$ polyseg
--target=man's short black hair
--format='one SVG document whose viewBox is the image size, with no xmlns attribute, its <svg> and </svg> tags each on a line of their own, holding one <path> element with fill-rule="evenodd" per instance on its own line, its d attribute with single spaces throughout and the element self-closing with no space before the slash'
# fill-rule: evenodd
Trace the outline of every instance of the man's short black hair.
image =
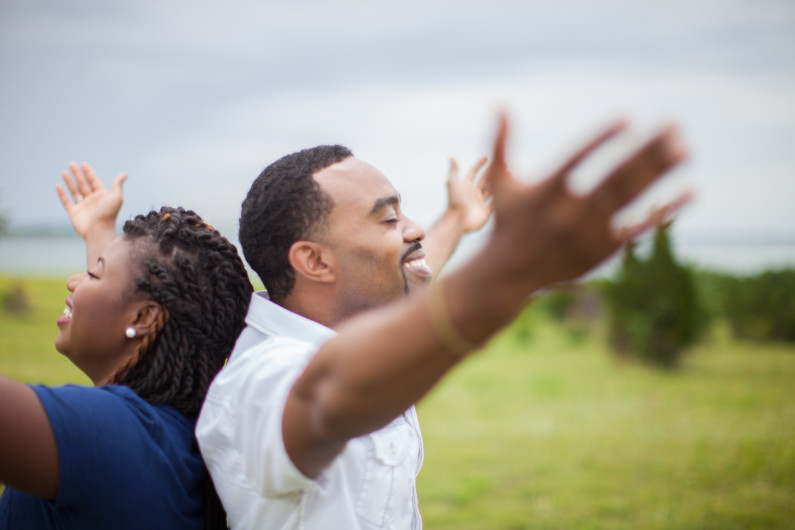
<svg viewBox="0 0 795 530">
<path fill-rule="evenodd" d="M 352 156 L 352 152 L 342 145 L 322 145 L 286 155 L 264 169 L 252 185 L 243 203 L 239 226 L 239 240 L 246 260 L 262 281 L 272 300 L 281 301 L 292 292 L 295 281 L 295 274 L 288 260 L 289 250 L 294 242 L 308 238 L 324 228 L 329 214 L 334 206 L 333 199 L 324 191 L 313 177 L 314 173 Z"/>
</svg>

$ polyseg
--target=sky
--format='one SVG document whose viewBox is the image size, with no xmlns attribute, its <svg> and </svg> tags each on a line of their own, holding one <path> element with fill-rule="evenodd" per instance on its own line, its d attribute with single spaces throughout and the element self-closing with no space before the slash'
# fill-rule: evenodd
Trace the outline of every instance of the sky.
<svg viewBox="0 0 795 530">
<path fill-rule="evenodd" d="M 0 0 L 0 210 L 15 228 L 46 225 L 70 226 L 53 189 L 69 161 L 90 161 L 106 184 L 121 171 L 129 173 L 121 219 L 165 204 L 189 206 L 234 239 L 240 206 L 251 182 L 264 167 L 284 154 L 323 143 L 342 143 L 386 174 L 402 194 L 404 212 L 427 227 L 442 212 L 449 156 L 455 156 L 464 168 L 491 150 L 498 109 L 506 109 L 512 125 L 507 154 L 515 175 L 529 181 L 543 177 L 586 139 L 617 118 L 629 119 L 632 129 L 573 175 L 572 186 L 586 191 L 620 156 L 665 123 L 677 123 L 688 145 L 691 157 L 636 207 L 635 215 L 688 187 L 697 198 L 678 218 L 673 228 L 680 241 L 752 244 L 761 241 L 795 243 L 795 3 L 790 0 L 634 0 L 480 1 L 225 1 L 50 1 Z"/>
</svg>

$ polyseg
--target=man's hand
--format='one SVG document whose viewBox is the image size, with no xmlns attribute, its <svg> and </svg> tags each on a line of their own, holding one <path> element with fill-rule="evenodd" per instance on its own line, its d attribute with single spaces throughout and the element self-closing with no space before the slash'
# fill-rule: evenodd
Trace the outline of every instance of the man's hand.
<svg viewBox="0 0 795 530">
<path fill-rule="evenodd" d="M 426 261 L 437 276 L 453 253 L 463 235 L 482 227 L 492 214 L 490 183 L 490 174 L 484 174 L 478 179 L 478 174 L 487 161 L 486 156 L 479 159 L 463 179 L 459 178 L 457 161 L 452 157 L 447 183 L 448 195 L 448 205 L 442 215 L 427 232 L 423 244 L 427 252 Z"/>
<path fill-rule="evenodd" d="M 566 184 L 572 170 L 602 144 L 626 128 L 625 123 L 616 123 L 590 141 L 548 178 L 535 185 L 528 185 L 515 180 L 507 170 L 504 156 L 507 131 L 506 119 L 503 115 L 495 144 L 492 162 L 487 171 L 492 186 L 495 215 L 495 229 L 493 241 L 507 278 L 511 278 L 526 286 L 526 294 L 553 283 L 577 278 L 608 258 L 625 242 L 657 224 L 688 201 L 690 194 L 686 192 L 673 201 L 658 208 L 637 226 L 616 231 L 611 222 L 618 211 L 636 198 L 668 170 L 686 158 L 686 151 L 674 127 L 665 127 L 607 174 L 596 188 L 583 195 L 573 193 Z"/>
<path fill-rule="evenodd" d="M 491 215 L 492 209 L 489 201 L 490 195 L 490 173 L 483 174 L 478 181 L 478 174 L 488 160 L 485 156 L 478 160 L 463 179 L 459 178 L 456 158 L 450 157 L 450 170 L 447 182 L 448 198 L 448 210 L 454 213 L 460 220 L 462 231 L 466 233 L 476 230 L 482 227 Z"/>
<path fill-rule="evenodd" d="M 80 166 L 73 161 L 69 166 L 69 170 L 62 173 L 63 180 L 71 195 L 71 199 L 61 185 L 55 185 L 58 195 L 69 217 L 76 232 L 85 239 L 91 230 L 107 230 L 109 226 L 115 233 L 115 222 L 123 201 L 122 190 L 122 184 L 127 179 L 127 174 L 120 174 L 115 178 L 109 192 L 97 176 L 89 164 L 85 162 Z"/>
</svg>

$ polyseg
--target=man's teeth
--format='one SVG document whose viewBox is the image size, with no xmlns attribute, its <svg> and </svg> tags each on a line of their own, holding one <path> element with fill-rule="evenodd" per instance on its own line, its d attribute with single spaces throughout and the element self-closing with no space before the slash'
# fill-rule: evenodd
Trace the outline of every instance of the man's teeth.
<svg viewBox="0 0 795 530">
<path fill-rule="evenodd" d="M 427 267 L 426 259 L 422 258 L 421 259 L 417 259 L 409 261 L 404 264 L 405 267 Z"/>
<path fill-rule="evenodd" d="M 63 315 L 69 318 L 73 317 L 72 316 L 72 311 L 70 307 L 68 306 L 66 306 L 63 311 Z"/>
</svg>

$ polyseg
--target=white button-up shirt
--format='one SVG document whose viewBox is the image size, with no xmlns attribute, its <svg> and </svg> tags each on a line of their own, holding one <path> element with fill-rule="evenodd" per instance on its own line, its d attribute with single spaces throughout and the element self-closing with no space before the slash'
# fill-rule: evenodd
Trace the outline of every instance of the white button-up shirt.
<svg viewBox="0 0 795 530">
<path fill-rule="evenodd" d="M 247 326 L 239 338 L 228 363 L 211 384 L 196 427 L 200 448 L 219 495 L 227 511 L 231 529 L 342 529 L 420 529 L 422 525 L 417 505 L 416 480 L 423 458 L 422 441 L 416 413 L 413 407 L 378 431 L 348 441 L 343 452 L 314 480 L 306 477 L 296 468 L 288 456 L 283 442 L 281 418 L 288 393 L 310 359 L 322 343 L 335 334 L 332 330 L 289 311 L 269 301 L 264 293 L 254 293 L 246 320 Z"/>
</svg>

